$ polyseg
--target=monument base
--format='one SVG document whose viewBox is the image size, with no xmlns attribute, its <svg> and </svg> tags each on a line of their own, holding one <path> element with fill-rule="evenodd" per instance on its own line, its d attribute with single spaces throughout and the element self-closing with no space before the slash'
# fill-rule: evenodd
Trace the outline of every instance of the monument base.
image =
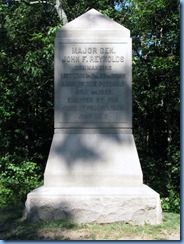
<svg viewBox="0 0 184 244">
<path fill-rule="evenodd" d="M 138 187 L 143 185 L 143 177 L 140 163 L 133 135 L 131 129 L 62 129 L 55 129 L 52 143 L 44 174 L 44 183 L 45 187 L 78 188 L 88 187 L 93 188 L 126 187 Z"/>
<path fill-rule="evenodd" d="M 67 220 L 80 223 L 101 223 L 124 222 L 134 224 L 142 224 L 147 223 L 153 225 L 162 223 L 162 213 L 159 194 L 144 184 L 140 187 L 105 188 L 92 187 L 74 188 L 48 187 L 42 186 L 34 190 L 28 194 L 26 204 L 25 213 L 25 217 L 34 221 L 43 220 L 43 221 L 58 220 Z"/>
</svg>

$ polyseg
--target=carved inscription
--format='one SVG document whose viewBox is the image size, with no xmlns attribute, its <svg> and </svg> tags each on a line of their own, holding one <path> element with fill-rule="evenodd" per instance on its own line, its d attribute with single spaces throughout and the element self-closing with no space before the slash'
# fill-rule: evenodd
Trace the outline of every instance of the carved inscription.
<svg viewBox="0 0 184 244">
<path fill-rule="evenodd" d="M 119 121 L 123 119 L 121 115 L 126 109 L 127 98 L 126 93 L 127 84 L 126 79 L 127 79 L 126 72 L 126 54 L 125 47 L 120 49 L 120 44 L 91 44 L 77 43 L 71 44 L 62 44 L 62 49 L 60 59 L 61 70 L 59 78 L 62 89 L 60 96 L 60 102 L 59 106 L 62 112 L 67 114 L 71 113 L 75 114 L 75 121 L 71 122 L 112 122 L 115 120 Z"/>
<path fill-rule="evenodd" d="M 80 64 L 75 66 L 74 70 L 112 70 L 112 66 L 107 64 L 115 63 L 124 62 L 124 56 L 122 56 L 116 55 L 116 52 L 113 47 L 104 47 L 106 48 L 99 47 L 101 48 L 93 47 L 82 47 L 84 48 L 78 47 L 71 47 L 71 54 L 73 55 L 65 56 L 62 58 L 62 62 L 67 63 L 71 63 Z M 83 55 L 86 54 L 85 56 Z M 92 63 L 93 65 L 90 64 Z"/>
</svg>

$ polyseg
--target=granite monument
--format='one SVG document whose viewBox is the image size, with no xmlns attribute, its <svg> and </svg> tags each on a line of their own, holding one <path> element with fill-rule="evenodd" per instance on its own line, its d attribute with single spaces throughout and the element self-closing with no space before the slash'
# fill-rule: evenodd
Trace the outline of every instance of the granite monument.
<svg viewBox="0 0 184 244">
<path fill-rule="evenodd" d="M 106 223 L 120 221 L 129 223 L 142 224 L 146 222 L 152 224 L 160 224 L 162 220 L 162 213 L 159 194 L 147 186 L 143 184 L 143 175 L 132 132 L 132 42 L 130 36 L 130 30 L 108 18 L 92 8 L 91 10 L 72 21 L 57 31 L 55 41 L 55 97 L 54 120 L 54 135 L 44 175 L 44 185 L 28 194 L 26 204 L 26 217 L 35 220 L 49 220 L 60 219 L 86 223 L 91 222 Z"/>
</svg>

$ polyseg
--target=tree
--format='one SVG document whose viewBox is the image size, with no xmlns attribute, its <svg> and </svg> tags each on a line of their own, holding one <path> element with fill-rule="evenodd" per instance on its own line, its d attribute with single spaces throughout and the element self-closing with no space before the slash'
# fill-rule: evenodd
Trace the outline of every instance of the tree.
<svg viewBox="0 0 184 244">
<path fill-rule="evenodd" d="M 169 1 L 161 0 L 154 0 L 152 1 L 130 1 L 127 11 L 127 17 L 124 22 L 132 32 L 133 48 L 133 89 L 134 133 L 136 136 L 136 140 L 146 183 L 151 186 L 160 193 L 162 197 L 168 196 L 178 198 L 180 190 L 180 135 L 180 99 L 179 95 L 180 83 L 180 49 L 179 16 L 179 7 L 178 2 L 170 0 Z"/>
<path fill-rule="evenodd" d="M 39 162 L 46 159 L 45 147 L 49 150 L 53 129 L 53 63 L 55 27 L 59 22 L 55 8 L 41 4 L 27 6 L 25 3 L 19 3 L 19 6 L 2 6 L 1 13 L 1 17 L 3 20 L 1 28 L 5 34 L 7 40 L 3 40 L 1 50 L 1 78 L 0 85 L 2 93 L 0 100 L 0 119 L 1 127 L 0 131 L 1 137 L 1 154 L 5 155 L 7 153 L 21 155 L 24 159 Z"/>
</svg>

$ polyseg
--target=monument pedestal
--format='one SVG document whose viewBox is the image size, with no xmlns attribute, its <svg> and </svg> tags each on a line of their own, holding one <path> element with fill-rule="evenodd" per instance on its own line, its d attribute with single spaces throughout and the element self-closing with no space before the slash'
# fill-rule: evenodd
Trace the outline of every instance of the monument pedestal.
<svg viewBox="0 0 184 244">
<path fill-rule="evenodd" d="M 143 182 L 143 176 L 133 136 L 131 133 L 132 129 L 104 129 L 55 129 L 55 133 L 53 139 L 44 175 L 44 186 L 49 187 L 111 187 L 142 186 Z"/>
<path fill-rule="evenodd" d="M 34 221 L 41 220 L 47 221 L 52 220 L 67 220 L 82 223 L 107 223 L 118 222 L 118 221 L 135 224 L 141 224 L 148 223 L 153 225 L 162 223 L 160 200 L 159 194 L 147 186 L 143 185 L 140 187 L 123 187 L 119 188 L 115 187 L 110 187 L 106 188 L 102 187 L 75 187 L 70 188 L 52 187 L 48 187 L 42 186 L 29 193 L 26 204 L 26 217 Z"/>
<path fill-rule="evenodd" d="M 143 185 L 142 172 L 134 140 L 133 135 L 128 133 L 132 130 L 103 130 L 99 133 L 95 130 L 86 130 L 68 130 L 56 130 L 53 139 L 44 176 L 44 185 L 28 194 L 26 205 L 26 217 L 35 221 L 40 220 L 68 220 L 81 223 L 108 223 L 120 221 L 135 224 L 144 224 L 145 222 L 151 224 L 160 224 L 162 220 L 162 213 L 159 194 L 147 186 Z"/>
</svg>

